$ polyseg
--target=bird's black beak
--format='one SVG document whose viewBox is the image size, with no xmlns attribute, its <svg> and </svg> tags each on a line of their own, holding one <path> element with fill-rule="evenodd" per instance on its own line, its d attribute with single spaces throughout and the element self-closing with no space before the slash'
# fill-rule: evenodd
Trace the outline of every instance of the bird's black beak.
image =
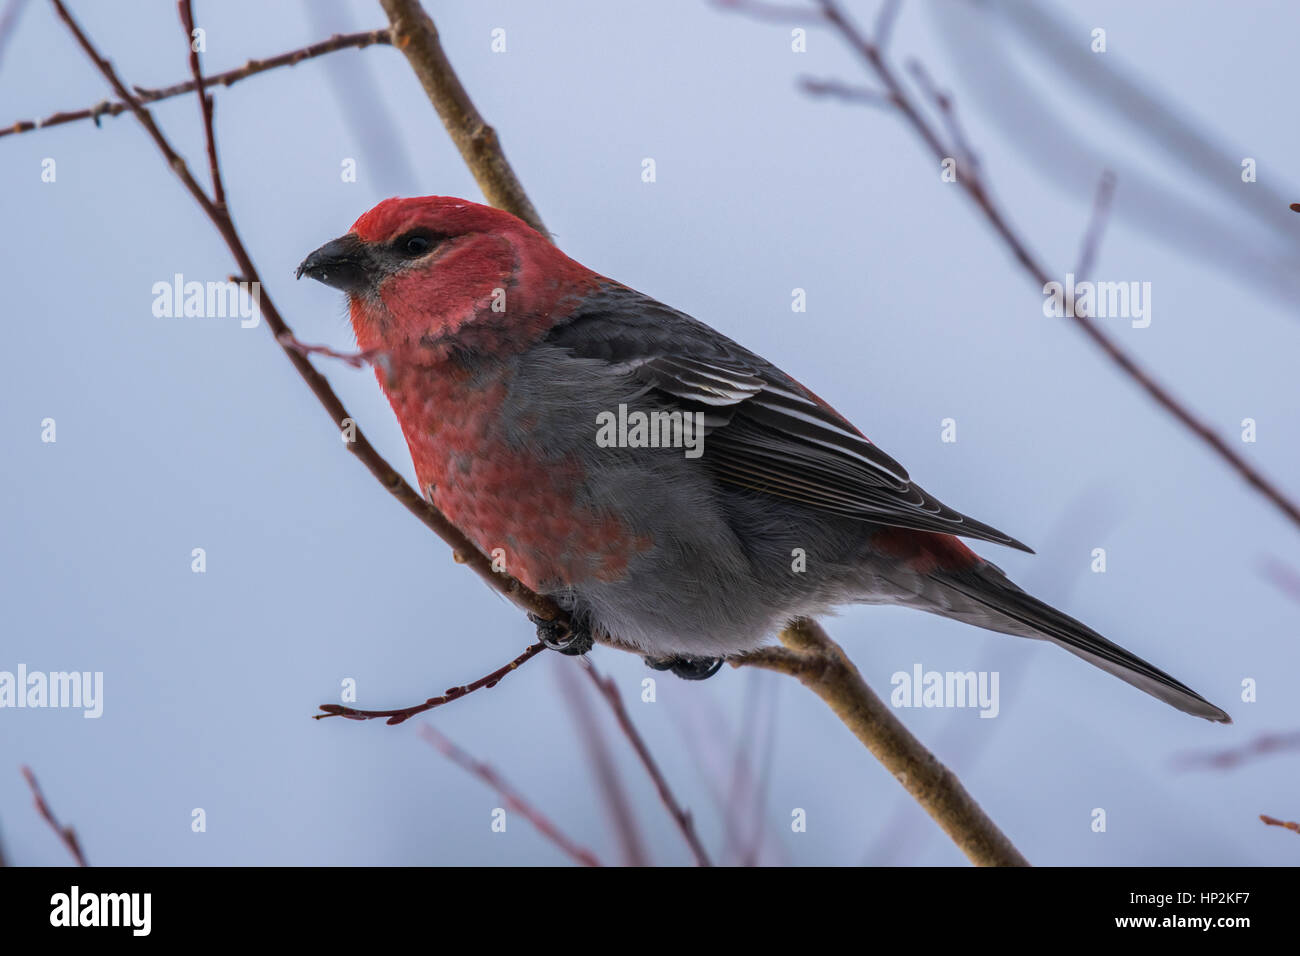
<svg viewBox="0 0 1300 956">
<path fill-rule="evenodd" d="M 348 292 L 358 291 L 367 285 L 369 279 L 367 273 L 367 249 L 355 234 L 351 233 L 327 243 L 308 255 L 297 268 L 296 277 L 300 278 L 305 275 L 332 287 Z"/>
</svg>

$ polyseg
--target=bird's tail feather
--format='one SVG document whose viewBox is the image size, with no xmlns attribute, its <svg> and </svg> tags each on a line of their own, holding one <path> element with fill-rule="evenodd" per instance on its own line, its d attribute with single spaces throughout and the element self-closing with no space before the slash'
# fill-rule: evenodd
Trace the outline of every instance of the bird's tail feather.
<svg viewBox="0 0 1300 956">
<path fill-rule="evenodd" d="M 1019 627 L 1005 628 L 992 619 L 982 624 L 991 629 L 1023 634 L 1025 629 L 1064 648 L 1079 657 L 1184 712 L 1220 723 L 1231 723 L 1230 716 L 1178 680 L 1097 633 L 1083 624 L 1023 591 L 991 565 L 986 564 L 973 572 L 952 574 L 940 572 L 931 575 L 942 583 Z"/>
</svg>

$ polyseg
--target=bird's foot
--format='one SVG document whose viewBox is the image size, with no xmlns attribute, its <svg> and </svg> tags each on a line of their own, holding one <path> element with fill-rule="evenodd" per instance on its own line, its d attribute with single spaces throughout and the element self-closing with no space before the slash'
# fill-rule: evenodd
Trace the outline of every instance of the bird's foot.
<svg viewBox="0 0 1300 956">
<path fill-rule="evenodd" d="M 556 621 L 548 620 L 529 614 L 529 620 L 535 624 L 538 638 L 546 647 L 568 656 L 581 656 L 589 652 L 594 647 L 594 638 L 588 629 L 577 625 L 570 627 Z"/>
<path fill-rule="evenodd" d="M 662 671 L 666 670 L 685 680 L 704 680 L 714 675 L 722 667 L 723 658 L 707 658 L 678 656 L 669 658 L 659 658 L 643 657 L 644 662 L 652 669 Z"/>
</svg>

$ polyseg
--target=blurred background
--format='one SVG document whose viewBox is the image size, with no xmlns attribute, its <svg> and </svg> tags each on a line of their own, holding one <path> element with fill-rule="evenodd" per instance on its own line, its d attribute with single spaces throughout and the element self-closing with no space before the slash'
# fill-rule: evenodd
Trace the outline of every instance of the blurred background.
<svg viewBox="0 0 1300 956">
<path fill-rule="evenodd" d="M 873 85 L 842 40 L 808 20 L 806 53 L 791 50 L 797 18 L 751 17 L 699 0 L 639 4 L 426 1 L 449 57 L 563 250 L 590 267 L 703 319 L 811 385 L 944 501 L 1031 544 L 1038 556 L 978 546 L 1018 582 L 1180 678 L 1234 715 L 1229 728 L 1186 717 L 1061 651 L 902 609 L 851 608 L 824 623 L 883 697 L 897 670 L 998 671 L 1001 712 L 909 709 L 899 713 L 1035 864 L 1294 864 L 1300 843 L 1257 817 L 1300 818 L 1300 753 L 1283 751 L 1213 770 L 1192 759 L 1299 729 L 1300 599 L 1282 583 L 1300 564 L 1300 532 L 1119 373 L 1067 320 L 1044 317 L 1043 295 L 899 118 L 882 109 L 808 97 L 802 76 Z M 103 717 L 52 709 L 0 710 L 0 843 L 10 864 L 63 865 L 69 858 L 34 811 L 18 766 L 31 765 L 60 819 L 75 826 L 91 864 L 547 864 L 567 859 L 516 815 L 492 832 L 499 796 L 403 727 L 309 718 L 354 678 L 360 707 L 402 707 L 493 670 L 532 641 L 532 628 L 380 489 L 356 461 L 265 330 L 227 319 L 155 318 L 154 282 L 223 280 L 235 267 L 218 237 L 129 114 L 0 139 L 7 363 L 0 381 L 0 669 L 103 671 Z M 1300 495 L 1297 270 L 1300 128 L 1292 121 L 1300 11 L 1292 2 L 988 3 L 904 3 L 889 47 L 950 89 L 989 183 L 1024 239 L 1062 277 L 1075 264 L 1102 168 L 1119 181 L 1093 277 L 1151 283 L 1151 326 L 1097 321 L 1283 489 Z M 598 647 L 593 661 L 612 677 L 677 795 L 692 811 L 715 860 L 780 864 L 962 865 L 964 857 L 817 698 L 787 677 L 729 667 L 704 684 L 651 673 L 635 657 Z M 341 295 L 291 275 L 301 258 L 388 195 L 481 196 L 402 56 L 389 47 L 343 51 L 216 90 L 216 121 L 230 207 L 275 302 L 303 340 L 353 348 Z M 591 760 L 592 733 L 604 737 L 653 863 L 689 863 L 689 853 L 607 710 L 569 660 L 548 653 L 498 685 L 425 717 L 609 864 L 625 859 Z M 0 125 L 95 104 L 109 91 L 44 2 L 17 3 L 0 57 Z M 197 0 L 208 74 L 386 20 L 377 2 Z M 185 42 L 172 0 L 69 4 L 127 83 L 158 87 L 188 78 Z M 317 359 L 372 441 L 409 476 L 410 455 L 371 374 Z M 197 175 L 206 173 L 198 108 L 192 95 L 152 108 Z M 869 28 L 876 2 L 846 5 Z M 641 702 L 643 677 L 657 677 L 657 701 Z M 1243 418 L 1257 421 L 1257 442 L 1240 442 Z M 206 573 L 191 572 L 192 549 L 206 549 Z M 944 418 L 956 419 L 957 442 L 940 441 Z M 57 442 L 40 441 L 44 418 L 57 421 Z M 791 312 L 794 288 L 806 289 L 807 312 Z"/>
</svg>

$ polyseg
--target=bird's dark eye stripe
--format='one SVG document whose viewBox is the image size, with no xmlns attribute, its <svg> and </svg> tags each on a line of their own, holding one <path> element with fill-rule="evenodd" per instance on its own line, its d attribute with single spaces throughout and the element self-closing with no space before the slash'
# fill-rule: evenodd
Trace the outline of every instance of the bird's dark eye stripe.
<svg viewBox="0 0 1300 956">
<path fill-rule="evenodd" d="M 394 244 L 397 251 L 408 256 L 419 256 L 428 252 L 436 246 L 444 237 L 434 235 L 424 232 L 418 232 L 399 237 Z"/>
</svg>

